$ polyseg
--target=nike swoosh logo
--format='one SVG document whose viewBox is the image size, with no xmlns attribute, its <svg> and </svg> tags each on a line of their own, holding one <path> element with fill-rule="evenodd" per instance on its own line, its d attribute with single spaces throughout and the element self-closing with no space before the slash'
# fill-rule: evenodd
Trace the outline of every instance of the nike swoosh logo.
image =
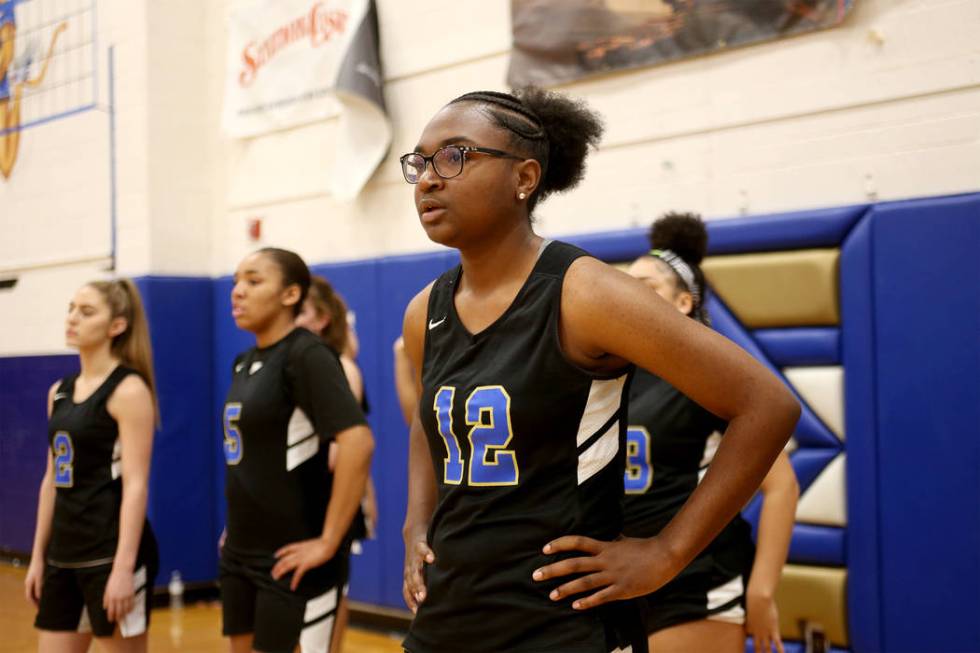
<svg viewBox="0 0 980 653">
<path fill-rule="evenodd" d="M 55 393 L 53 397 L 53 401 L 57 401 L 57 400 L 66 398 L 68 395 L 65 393 Z"/>
<path fill-rule="evenodd" d="M 430 319 L 428 326 L 428 329 L 431 330 L 437 327 L 446 321 L 447 317 L 445 317 L 438 321 L 434 321 Z"/>
<path fill-rule="evenodd" d="M 263 367 L 263 361 L 256 361 L 251 364 L 249 371 L 249 375 L 253 375 Z"/>
</svg>

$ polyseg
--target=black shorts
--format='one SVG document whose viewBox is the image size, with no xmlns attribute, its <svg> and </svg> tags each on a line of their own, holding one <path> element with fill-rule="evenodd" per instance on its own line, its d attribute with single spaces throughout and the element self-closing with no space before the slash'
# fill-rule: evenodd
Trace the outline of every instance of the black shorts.
<svg viewBox="0 0 980 653">
<path fill-rule="evenodd" d="M 220 583 L 223 619 L 223 634 L 227 636 L 253 634 L 253 650 L 265 653 L 292 653 L 298 643 L 302 653 L 328 653 L 337 609 L 342 592 L 338 569 L 338 556 L 323 566 L 306 573 L 295 592 L 290 589 L 291 573 L 276 581 L 270 576 L 275 559 L 259 559 L 237 555 L 225 548 L 220 563 Z"/>
<path fill-rule="evenodd" d="M 47 631 L 91 632 L 95 637 L 111 637 L 115 631 L 116 623 L 110 622 L 103 606 L 103 597 L 112 566 L 110 563 L 92 567 L 70 568 L 48 564 L 45 569 L 38 612 L 35 621 L 35 628 Z M 139 554 L 134 573 L 135 599 L 132 608 L 118 624 L 122 637 L 132 637 L 144 634 L 149 626 L 153 585 L 158 569 L 158 560 L 155 542 Z"/>
<path fill-rule="evenodd" d="M 710 553 L 704 553 L 696 559 L 673 580 L 658 591 L 639 599 L 643 607 L 644 623 L 648 634 L 679 624 L 706 619 L 742 625 L 745 621 L 745 588 L 747 584 L 749 569 L 740 573 L 718 563 Z"/>
</svg>

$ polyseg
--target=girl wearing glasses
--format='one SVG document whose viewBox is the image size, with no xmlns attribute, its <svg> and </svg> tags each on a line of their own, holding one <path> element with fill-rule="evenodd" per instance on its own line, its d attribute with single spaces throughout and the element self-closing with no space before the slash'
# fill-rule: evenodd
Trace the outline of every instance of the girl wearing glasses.
<svg viewBox="0 0 980 653">
<path fill-rule="evenodd" d="M 403 329 L 405 346 L 420 388 L 420 400 L 411 431 L 404 594 L 415 617 L 404 647 L 412 653 L 555 651 L 593 653 L 646 648 L 640 620 L 625 599 L 651 593 L 675 575 L 728 523 L 755 490 L 786 441 L 799 413 L 794 398 L 765 368 L 727 340 L 680 314 L 647 286 L 564 243 L 545 240 L 533 232 L 531 215 L 539 200 L 574 187 L 583 176 L 585 156 L 601 135 L 600 119 L 585 107 L 560 95 L 529 88 L 514 95 L 482 91 L 461 96 L 440 110 L 424 129 L 415 151 L 401 158 L 405 179 L 415 185 L 415 205 L 429 239 L 460 251 L 461 263 L 421 291 L 407 307 Z M 650 369 L 729 422 L 726 437 L 705 480 L 670 524 L 657 536 L 641 539 L 621 538 L 627 389 L 634 364 Z"/>
<path fill-rule="evenodd" d="M 644 598 L 644 615 L 651 651 L 712 651 L 732 653 L 745 650 L 745 635 L 753 637 L 756 651 L 783 650 L 774 595 L 789 548 L 799 489 L 786 452 L 781 452 L 761 485 L 763 500 L 757 548 L 753 546 L 749 524 L 737 514 L 699 556 L 668 584 Z M 624 534 L 643 538 L 660 533 L 696 488 L 727 425 L 662 379 L 639 368 L 630 389 Z M 653 224 L 650 236 L 652 251 L 631 263 L 628 273 L 648 286 L 678 311 L 707 326 L 709 320 L 704 307 L 705 281 L 699 265 L 707 250 L 707 233 L 701 219 L 689 214 L 668 214 Z"/>
<path fill-rule="evenodd" d="M 39 607 L 35 624 L 39 631 L 38 646 L 41 651 L 87 651 L 93 636 L 104 650 L 114 652 L 146 652 L 151 593 L 158 564 L 156 541 L 145 516 L 155 420 L 157 413 L 150 338 L 139 292 L 129 279 L 93 282 L 81 287 L 72 298 L 66 322 L 66 343 L 79 351 L 80 371 L 53 384 L 48 397 L 50 453 L 39 493 L 37 523 L 30 565 L 25 580 L 26 597 Z"/>
</svg>

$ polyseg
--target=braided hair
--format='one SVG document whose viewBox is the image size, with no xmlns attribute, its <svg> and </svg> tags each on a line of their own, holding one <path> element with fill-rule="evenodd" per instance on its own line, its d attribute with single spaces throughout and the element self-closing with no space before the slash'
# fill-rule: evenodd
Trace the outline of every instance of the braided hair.
<svg viewBox="0 0 980 653">
<path fill-rule="evenodd" d="M 480 91 L 467 93 L 454 99 L 450 103 L 472 102 L 483 105 L 481 109 L 496 126 L 509 132 L 511 147 L 519 154 L 538 161 L 542 169 L 542 175 L 538 186 L 528 199 L 528 212 L 532 212 L 537 203 L 553 193 L 565 191 L 575 187 L 584 176 L 586 158 L 589 148 L 598 146 L 603 130 L 601 117 L 585 105 L 562 94 L 548 91 L 535 87 L 526 87 L 511 94 L 492 91 Z"/>
</svg>

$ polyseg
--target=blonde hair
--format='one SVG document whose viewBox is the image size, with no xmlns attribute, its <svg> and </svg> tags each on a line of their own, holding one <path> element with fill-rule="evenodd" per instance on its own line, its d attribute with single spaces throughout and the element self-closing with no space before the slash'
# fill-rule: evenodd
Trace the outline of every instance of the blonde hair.
<svg viewBox="0 0 980 653">
<path fill-rule="evenodd" d="M 123 317 L 127 323 L 127 329 L 112 339 L 111 352 L 127 366 L 136 370 L 148 387 L 152 396 L 156 420 L 158 424 L 160 415 L 153 366 L 152 349 L 148 325 L 140 294 L 135 284 L 128 277 L 110 281 L 92 281 L 87 284 L 102 295 L 109 307 L 112 318 Z"/>
</svg>

